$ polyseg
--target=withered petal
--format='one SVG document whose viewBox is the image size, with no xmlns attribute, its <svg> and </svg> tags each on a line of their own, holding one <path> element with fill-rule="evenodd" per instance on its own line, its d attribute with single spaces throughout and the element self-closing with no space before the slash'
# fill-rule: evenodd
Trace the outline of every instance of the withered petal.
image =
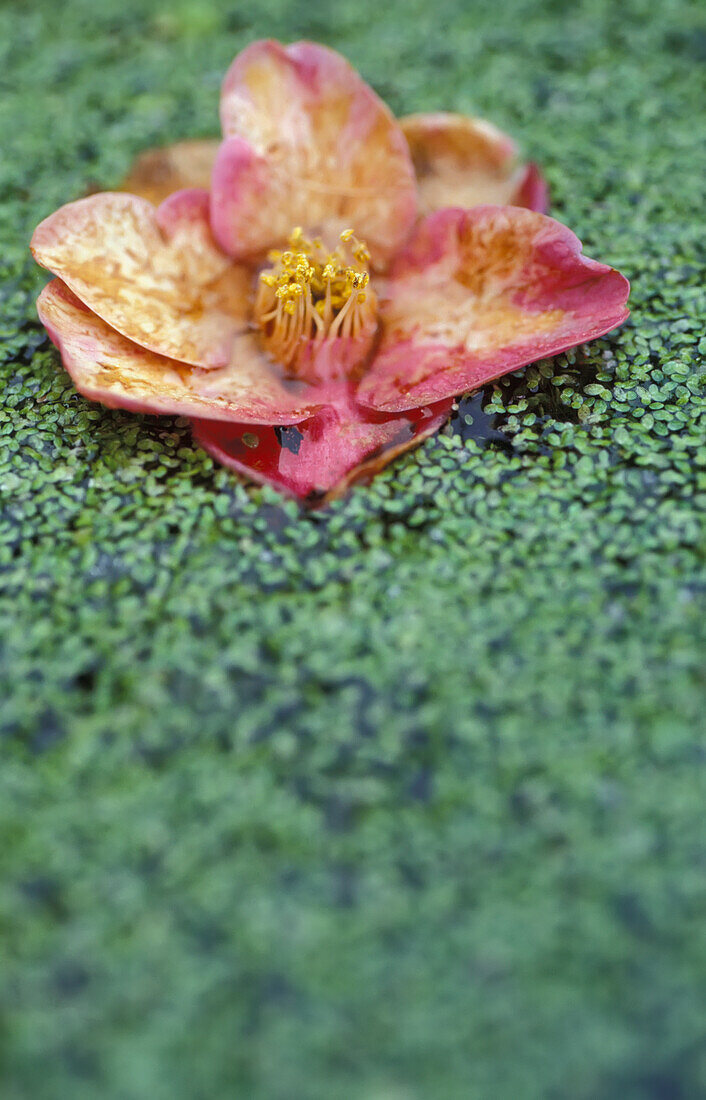
<svg viewBox="0 0 706 1100">
<path fill-rule="evenodd" d="M 251 333 L 235 337 L 232 363 L 222 369 L 207 371 L 155 354 L 119 334 L 83 304 L 61 280 L 55 278 L 44 288 L 37 302 L 38 314 L 51 339 L 60 351 L 64 365 L 79 391 L 88 398 L 108 406 L 148 413 L 181 415 L 262 424 L 292 424 L 310 416 L 321 407 L 313 390 L 296 383 L 288 387 L 278 378 L 261 350 L 258 338 Z"/>
<path fill-rule="evenodd" d="M 37 226 L 30 246 L 37 262 L 57 275 L 96 314 L 123 335 L 147 349 L 205 369 L 222 367 L 230 362 L 233 338 L 247 327 L 251 274 L 237 265 L 217 247 L 210 230 L 208 192 L 194 189 L 174 193 L 157 209 L 144 198 L 117 192 L 99 193 L 63 206 Z"/>
<path fill-rule="evenodd" d="M 358 389 L 360 403 L 384 411 L 400 411 L 472 390 L 508 372 L 594 339 L 626 321 L 629 283 L 618 271 L 581 255 L 581 243 L 569 229 L 547 216 L 515 207 L 480 206 L 470 210 L 450 209 L 435 213 L 420 222 L 407 247 L 396 257 L 379 310 L 383 332 L 378 351 Z"/>
<path fill-rule="evenodd" d="M 392 417 L 376 414 L 358 407 L 349 388 L 339 387 L 338 392 L 330 391 L 332 403 L 311 418 L 289 428 L 255 427 L 194 419 L 192 424 L 195 440 L 218 461 L 260 484 L 268 484 L 292 496 L 312 504 L 321 504 L 339 495 L 355 481 L 373 475 L 400 454 L 419 443 L 442 425 L 450 413 L 452 402 L 447 401 Z"/>
<path fill-rule="evenodd" d="M 407 237 L 417 213 L 415 177 L 406 141 L 394 116 L 344 58 L 329 48 L 303 41 L 286 47 L 270 40 L 255 42 L 238 55 L 227 74 L 222 88 L 221 115 L 224 135 L 227 140 L 217 157 L 212 186 L 212 222 L 220 246 L 237 258 L 250 257 L 283 240 L 296 224 L 330 239 L 349 226 L 368 243 L 376 263 L 383 265 Z"/>
<path fill-rule="evenodd" d="M 489 122 L 451 112 L 416 113 L 399 120 L 409 146 L 418 182 L 421 214 L 427 214 L 450 206 L 469 207 L 486 204 L 523 206 L 544 212 L 547 207 L 547 191 L 536 166 L 526 166 L 520 163 L 515 143 Z"/>
<path fill-rule="evenodd" d="M 157 206 L 176 191 L 195 188 L 209 190 L 213 167 L 220 143 L 218 138 L 185 141 L 144 151 L 137 156 L 117 190 L 140 196 Z"/>
</svg>

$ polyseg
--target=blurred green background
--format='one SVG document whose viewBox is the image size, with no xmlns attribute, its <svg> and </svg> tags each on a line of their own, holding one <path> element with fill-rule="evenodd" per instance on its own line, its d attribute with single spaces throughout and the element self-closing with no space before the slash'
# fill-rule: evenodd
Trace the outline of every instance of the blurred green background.
<svg viewBox="0 0 706 1100">
<path fill-rule="evenodd" d="M 0 427 L 0 748 L 0 1059 L 3 1100 L 474 1100 L 688 1100 L 706 1094 L 703 1009 L 706 966 L 704 784 L 704 506 L 706 502 L 703 178 L 706 27 L 702 6 L 682 0 L 389 3 L 153 3 L 137 0 L 6 1 L 0 9 Z M 26 243 L 37 220 L 92 186 L 114 187 L 138 150 L 174 139 L 216 133 L 219 79 L 236 51 L 258 36 L 311 37 L 342 49 L 398 113 L 442 107 L 480 113 L 511 133 L 548 173 L 555 213 L 583 238 L 588 253 L 619 267 L 633 280 L 632 321 L 589 347 L 531 367 L 464 401 L 448 430 L 324 512 L 305 514 L 270 490 L 248 489 L 194 448 L 183 420 L 141 418 L 92 406 L 74 392 L 36 320 L 33 301 L 46 276 L 29 259 Z"/>
</svg>

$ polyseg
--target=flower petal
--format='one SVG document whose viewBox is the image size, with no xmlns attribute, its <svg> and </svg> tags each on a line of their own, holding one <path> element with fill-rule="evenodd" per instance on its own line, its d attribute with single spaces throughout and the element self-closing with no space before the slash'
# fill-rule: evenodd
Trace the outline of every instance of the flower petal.
<svg viewBox="0 0 706 1100">
<path fill-rule="evenodd" d="M 206 371 L 158 355 L 126 339 L 93 313 L 58 278 L 44 288 L 37 303 L 39 317 L 62 356 L 63 363 L 79 391 L 88 398 L 106 405 L 140 412 L 208 417 L 241 422 L 291 424 L 310 416 L 320 407 L 313 390 L 298 384 L 285 385 L 275 374 L 261 350 L 257 337 L 250 333 L 235 337 L 233 360 L 229 366 L 218 370 Z"/>
<path fill-rule="evenodd" d="M 548 186 L 535 163 L 530 163 L 525 167 L 522 177 L 519 181 L 514 195 L 511 200 L 511 205 L 522 207 L 542 213 L 546 213 L 549 206 L 549 195 Z"/>
<path fill-rule="evenodd" d="M 483 204 L 518 205 L 545 212 L 547 205 L 547 192 L 536 166 L 524 166 L 518 162 L 517 150 L 513 141 L 488 122 L 455 113 L 440 112 L 409 115 L 399 121 L 409 145 L 418 181 L 421 211 L 424 215 L 449 206 L 470 207 Z"/>
<path fill-rule="evenodd" d="M 218 138 L 186 141 L 145 151 L 134 160 L 129 172 L 120 185 L 119 190 L 137 195 L 157 205 L 176 191 L 195 188 L 210 190 L 212 169 L 220 143 Z"/>
<path fill-rule="evenodd" d="M 31 245 L 36 261 L 60 277 L 91 310 L 124 336 L 150 350 L 205 369 L 221 367 L 230 362 L 232 338 L 246 328 L 249 309 L 250 274 L 237 266 L 217 248 L 210 231 L 208 193 L 199 189 L 176 192 L 157 209 L 143 198 L 121 193 L 99 193 L 61 207 L 36 228 Z"/>
<path fill-rule="evenodd" d="M 337 496 L 360 477 L 371 476 L 404 451 L 417 444 L 440 427 L 449 415 L 452 402 L 447 401 L 400 416 L 384 417 L 359 408 L 347 389 L 342 388 L 332 405 L 323 409 L 313 417 L 291 428 L 253 427 L 194 419 L 193 426 L 195 440 L 218 461 L 261 484 L 269 484 L 289 494 L 312 503 L 319 503 Z"/>
<path fill-rule="evenodd" d="M 420 223 L 407 248 L 398 256 L 386 286 L 386 300 L 381 304 L 382 339 L 378 352 L 361 383 L 358 396 L 361 403 L 387 412 L 408 409 L 476 388 L 508 372 L 597 337 L 621 324 L 627 317 L 628 281 L 615 270 L 581 255 L 581 243 L 569 229 L 545 215 L 518 208 L 485 206 L 468 210 L 450 209 L 434 213 Z"/>
<path fill-rule="evenodd" d="M 304 41 L 285 47 L 272 40 L 253 43 L 236 58 L 224 80 L 220 113 L 226 140 L 216 160 L 212 193 L 212 223 L 220 246 L 237 258 L 253 256 L 284 239 L 296 224 L 330 239 L 350 225 L 365 240 L 378 263 L 385 263 L 407 237 L 416 216 L 416 186 L 409 152 L 403 135 L 391 112 L 342 56 L 325 47 Z"/>
</svg>

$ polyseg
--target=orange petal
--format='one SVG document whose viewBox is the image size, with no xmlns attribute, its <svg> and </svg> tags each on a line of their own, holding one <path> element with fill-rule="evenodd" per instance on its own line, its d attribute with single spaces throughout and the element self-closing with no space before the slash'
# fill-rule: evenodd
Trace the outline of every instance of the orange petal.
<svg viewBox="0 0 706 1100">
<path fill-rule="evenodd" d="M 209 189 L 213 165 L 220 143 L 218 138 L 186 141 L 145 151 L 136 158 L 118 190 L 134 194 L 157 205 L 175 191 L 194 188 Z"/>
<path fill-rule="evenodd" d="M 544 211 L 547 205 L 546 190 L 536 168 L 532 165 L 531 186 L 527 176 L 528 168 L 519 163 L 516 148 L 512 140 L 488 122 L 459 114 L 440 112 L 411 115 L 401 119 L 400 124 L 409 145 L 418 181 L 421 211 L 425 214 L 450 206 L 469 207 L 485 204 L 516 205 Z"/>
<path fill-rule="evenodd" d="M 127 408 L 133 411 L 268 424 L 291 424 L 312 415 L 321 405 L 312 398 L 313 392 L 300 384 L 285 386 L 277 376 L 261 351 L 258 338 L 252 334 L 243 334 L 235 338 L 232 364 L 219 370 L 206 371 L 157 355 L 123 337 L 93 313 L 60 280 L 55 279 L 44 288 L 37 302 L 38 313 L 78 390 L 88 398 L 111 407 Z"/>
<path fill-rule="evenodd" d="M 218 461 L 261 484 L 268 484 L 310 504 L 321 504 L 339 495 L 354 481 L 372 476 L 400 454 L 419 443 L 442 425 L 450 413 L 451 401 L 391 417 L 359 408 L 350 386 L 329 387 L 330 404 L 313 417 L 291 428 L 282 430 L 271 426 L 256 428 L 196 419 L 192 424 L 196 441 Z"/>
<path fill-rule="evenodd" d="M 434 402 L 476 388 L 508 372 L 597 337 L 621 324 L 627 317 L 628 281 L 617 271 L 581 255 L 581 243 L 567 227 L 541 214 L 514 207 L 481 206 L 468 210 L 451 208 L 436 212 L 420 222 L 413 238 L 395 261 L 379 311 L 384 333 L 377 354 L 360 384 L 358 396 L 361 403 L 377 409 L 395 412 Z"/>
<path fill-rule="evenodd" d="M 63 206 L 37 226 L 30 246 L 37 262 L 59 276 L 91 310 L 124 336 L 150 350 L 205 369 L 223 366 L 230 362 L 232 338 L 246 327 L 249 310 L 250 276 L 220 251 L 211 236 L 208 217 L 208 193 L 198 190 L 176 192 L 157 209 L 143 198 L 121 193 L 100 193 Z"/>
<path fill-rule="evenodd" d="M 215 235 L 223 248 L 237 258 L 251 256 L 284 239 L 296 224 L 330 239 L 349 226 L 370 245 L 374 261 L 384 264 L 405 239 L 416 216 L 416 186 L 407 144 L 392 113 L 342 57 L 330 49 L 303 41 L 285 48 L 272 40 L 253 43 L 235 59 L 222 85 L 221 116 L 225 138 L 239 140 L 233 145 L 226 141 L 214 167 L 212 216 Z"/>
</svg>

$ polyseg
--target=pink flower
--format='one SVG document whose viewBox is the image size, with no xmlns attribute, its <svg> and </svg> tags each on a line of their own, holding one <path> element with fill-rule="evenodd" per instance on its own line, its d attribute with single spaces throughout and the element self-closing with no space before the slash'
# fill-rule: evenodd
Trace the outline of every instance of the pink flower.
<svg viewBox="0 0 706 1100">
<path fill-rule="evenodd" d="M 343 58 L 327 48 L 304 42 L 287 47 L 263 40 L 237 56 L 222 85 L 222 142 L 186 142 L 139 157 L 122 191 L 96 194 L 62 207 L 39 225 L 31 241 L 35 259 L 57 276 L 38 297 L 38 313 L 81 394 L 110 406 L 192 418 L 195 438 L 217 461 L 310 502 L 326 499 L 435 431 L 448 416 L 454 397 L 524 365 L 600 336 L 627 319 L 628 282 L 618 271 L 582 256 L 580 242 L 567 228 L 545 216 L 546 189 L 536 167 L 520 165 L 512 142 L 486 123 L 452 114 L 415 115 L 399 122 Z"/>
</svg>

